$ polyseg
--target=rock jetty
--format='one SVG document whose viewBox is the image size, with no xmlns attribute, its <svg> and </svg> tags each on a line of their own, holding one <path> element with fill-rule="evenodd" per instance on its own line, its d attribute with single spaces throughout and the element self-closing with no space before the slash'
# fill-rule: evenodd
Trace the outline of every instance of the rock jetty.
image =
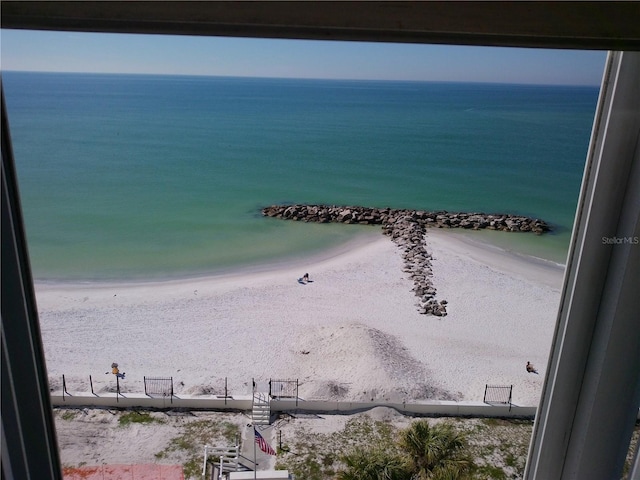
<svg viewBox="0 0 640 480">
<path fill-rule="evenodd" d="M 411 217 L 412 221 L 423 224 L 427 227 L 436 228 L 459 228 L 476 230 L 484 229 L 514 232 L 530 232 L 538 234 L 542 234 L 551 230 L 548 224 L 541 220 L 527 217 L 507 214 L 462 213 L 440 211 L 432 212 L 428 211 L 384 208 L 372 208 L 356 206 L 298 205 L 274 205 L 262 209 L 263 215 L 285 219 L 310 222 L 383 225 L 399 217 Z"/>
<path fill-rule="evenodd" d="M 300 205 L 273 205 L 262 209 L 262 215 L 270 217 L 299 221 L 326 223 L 339 223 L 369 225 L 381 225 L 383 234 L 388 235 L 402 250 L 404 265 L 403 271 L 409 275 L 413 282 L 413 290 L 418 299 L 417 306 L 420 313 L 442 317 L 446 315 L 447 300 L 436 300 L 436 290 L 432 280 L 432 256 L 427 251 L 425 237 L 427 228 L 459 228 L 476 230 L 485 229 L 512 232 L 531 232 L 537 234 L 542 234 L 551 230 L 548 224 L 541 220 L 527 217 L 507 214 L 457 213 L 442 211 L 434 212 L 402 209 L 380 208 L 372 208 L 356 206 Z"/>
</svg>

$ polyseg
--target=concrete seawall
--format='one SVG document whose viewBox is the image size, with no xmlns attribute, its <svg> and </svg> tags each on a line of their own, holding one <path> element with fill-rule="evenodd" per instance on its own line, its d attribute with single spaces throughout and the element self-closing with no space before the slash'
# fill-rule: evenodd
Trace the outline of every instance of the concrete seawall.
<svg viewBox="0 0 640 480">
<path fill-rule="evenodd" d="M 535 418 L 536 406 L 521 406 L 504 404 L 494 405 L 477 402 L 429 401 L 410 403 L 364 402 L 288 399 L 271 399 L 270 404 L 272 416 L 279 413 L 301 414 L 346 415 L 365 411 L 378 407 L 388 407 L 408 416 L 435 416 L 486 417 L 517 418 Z M 244 412 L 250 417 L 254 398 L 250 395 L 228 397 L 212 396 L 192 396 L 184 395 L 169 397 L 152 397 L 142 394 L 133 394 L 117 395 L 113 393 L 95 395 L 88 392 L 81 392 L 63 395 L 62 392 L 52 392 L 51 399 L 53 407 L 90 408 L 153 409 L 164 410 L 175 409 Z"/>
</svg>

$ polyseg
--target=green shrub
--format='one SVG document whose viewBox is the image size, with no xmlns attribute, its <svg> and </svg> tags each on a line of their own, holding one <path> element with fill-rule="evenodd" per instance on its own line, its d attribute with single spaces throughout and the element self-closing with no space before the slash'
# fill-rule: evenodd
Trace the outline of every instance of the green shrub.
<svg viewBox="0 0 640 480">
<path fill-rule="evenodd" d="M 133 423 L 148 424 L 155 423 L 165 423 L 162 419 L 154 418 L 151 414 L 147 412 L 142 412 L 132 411 L 124 413 L 118 418 L 118 422 L 120 426 L 124 427 L 129 425 Z"/>
</svg>

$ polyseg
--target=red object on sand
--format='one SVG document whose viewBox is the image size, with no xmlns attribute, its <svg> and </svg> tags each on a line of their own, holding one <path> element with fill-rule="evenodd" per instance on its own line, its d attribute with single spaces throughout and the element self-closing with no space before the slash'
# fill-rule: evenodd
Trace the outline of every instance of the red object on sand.
<svg viewBox="0 0 640 480">
<path fill-rule="evenodd" d="M 142 465 L 112 465 L 90 466 L 75 468 L 67 467 L 63 468 L 63 476 L 64 480 L 184 480 L 182 466 L 178 465 L 167 465 L 146 464 Z"/>
</svg>

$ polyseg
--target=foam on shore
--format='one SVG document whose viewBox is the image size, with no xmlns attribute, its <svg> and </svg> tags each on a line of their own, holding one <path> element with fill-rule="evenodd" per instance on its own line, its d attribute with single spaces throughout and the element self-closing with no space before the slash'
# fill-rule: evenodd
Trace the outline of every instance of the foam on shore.
<svg viewBox="0 0 640 480">
<path fill-rule="evenodd" d="M 514 385 L 514 402 L 521 405 L 537 404 L 560 296 L 562 269 L 503 252 L 446 231 L 429 230 L 426 244 L 434 256 L 433 275 L 439 298 L 448 300 L 448 317 L 440 318 L 418 314 L 411 281 L 404 273 L 399 249 L 386 237 L 372 231 L 347 248 L 304 261 L 204 278 L 133 284 L 36 284 L 36 291 L 51 387 L 56 387 L 65 373 L 68 390 L 88 390 L 88 375 L 92 375 L 95 392 L 113 389 L 113 375 L 104 375 L 115 360 L 127 374 L 122 388 L 141 392 L 143 376 L 173 376 L 177 393 L 220 393 L 226 376 L 231 393 L 247 393 L 251 379 L 299 379 L 302 398 L 415 400 L 423 397 L 482 401 L 485 384 Z M 542 374 L 528 374 L 523 366 L 531 360 Z M 314 282 L 304 285 L 297 281 L 307 271 Z"/>
</svg>

